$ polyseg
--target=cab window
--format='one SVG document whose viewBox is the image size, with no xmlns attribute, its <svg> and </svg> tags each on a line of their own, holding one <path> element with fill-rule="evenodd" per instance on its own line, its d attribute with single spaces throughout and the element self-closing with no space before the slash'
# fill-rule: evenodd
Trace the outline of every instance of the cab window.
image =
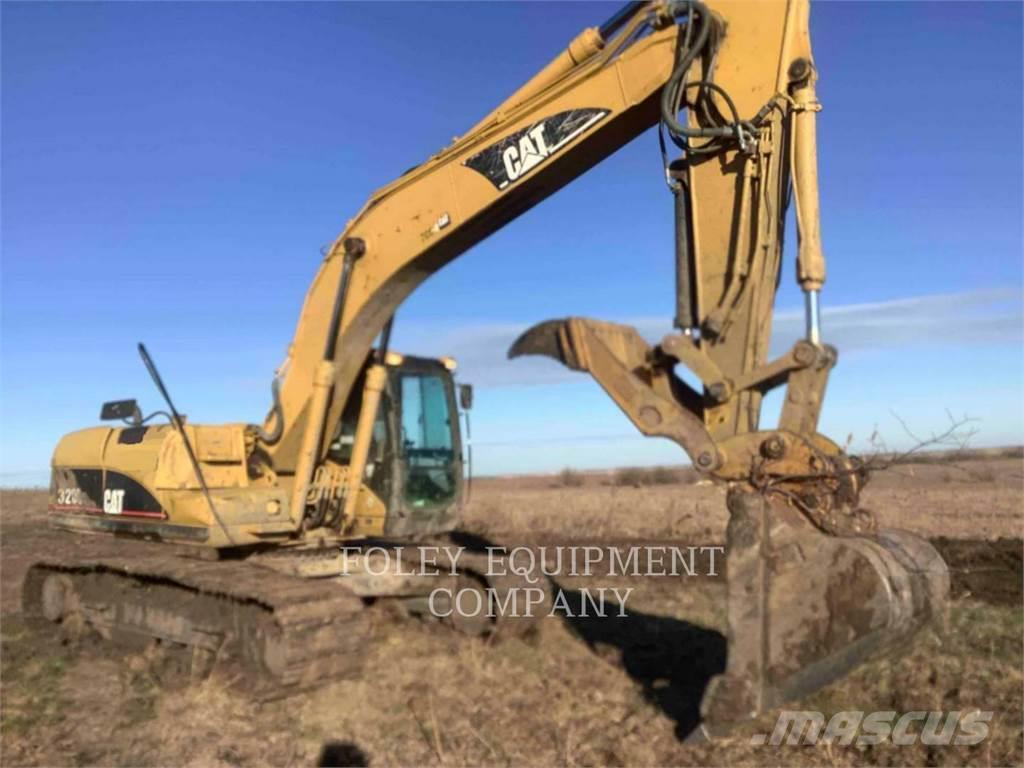
<svg viewBox="0 0 1024 768">
<path fill-rule="evenodd" d="M 436 375 L 402 375 L 401 380 L 401 426 L 403 453 L 405 460 L 405 499 L 414 507 L 430 506 L 446 502 L 454 497 L 456 490 L 455 459 L 452 442 L 452 428 L 448 394 L 444 380 Z"/>
</svg>

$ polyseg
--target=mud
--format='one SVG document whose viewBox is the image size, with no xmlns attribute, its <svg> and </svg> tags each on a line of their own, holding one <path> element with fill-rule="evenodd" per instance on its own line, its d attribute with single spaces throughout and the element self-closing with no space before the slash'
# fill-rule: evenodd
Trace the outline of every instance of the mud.
<svg viewBox="0 0 1024 768">
<path fill-rule="evenodd" d="M 951 593 L 954 598 L 971 597 L 994 605 L 1021 606 L 1024 601 L 1024 540 L 1017 538 L 1002 538 L 990 541 L 954 539 L 940 537 L 930 539 L 949 567 L 951 576 Z"/>
</svg>

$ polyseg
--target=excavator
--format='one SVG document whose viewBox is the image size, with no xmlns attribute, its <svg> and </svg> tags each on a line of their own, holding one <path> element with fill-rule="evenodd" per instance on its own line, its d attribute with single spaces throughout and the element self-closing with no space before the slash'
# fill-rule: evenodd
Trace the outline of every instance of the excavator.
<svg viewBox="0 0 1024 768">
<path fill-rule="evenodd" d="M 538 323 L 517 338 L 508 355 L 544 355 L 593 378 L 643 435 L 675 441 L 702 475 L 727 487 L 727 663 L 703 695 L 705 732 L 715 734 L 826 685 L 868 659 L 893 652 L 944 615 L 949 587 L 947 567 L 929 543 L 904 531 L 880 530 L 873 514 L 858 504 L 867 468 L 816 429 L 837 350 L 824 341 L 819 306 L 826 273 L 820 226 L 816 139 L 818 74 L 811 51 L 808 0 L 651 0 L 628 3 L 600 26 L 585 29 L 539 72 L 450 145 L 373 194 L 330 246 L 308 291 L 286 361 L 273 379 L 271 408 L 260 424 L 193 425 L 178 413 L 145 348 L 139 350 L 167 404 L 166 423 L 149 425 L 134 400 L 106 403 L 101 418 L 127 422 L 70 433 L 54 449 L 48 518 L 53 526 L 114 543 L 34 561 L 23 586 L 23 609 L 36 622 L 89 628 L 114 641 L 156 642 L 186 650 L 201 671 L 216 659 L 239 658 L 259 686 L 286 693 L 356 673 L 367 642 L 365 604 L 387 600 L 421 612 L 427 594 L 443 582 L 481 591 L 517 589 L 516 581 L 492 576 L 473 557 L 421 579 L 381 561 L 406 542 L 428 541 L 456 529 L 465 488 L 458 410 L 471 404 L 471 388 L 454 384 L 454 361 L 406 357 L 388 348 L 392 321 L 399 306 L 427 277 L 655 126 L 675 231 L 674 331 L 652 345 L 633 327 L 575 316 Z M 805 299 L 806 331 L 785 353 L 770 360 L 769 343 L 789 205 L 797 223 L 796 277 Z M 523 630 L 526 620 L 452 618 L 456 628 L 475 635 Z M 777 425 L 761 424 L 762 399 L 780 387 L 783 403 Z"/>
</svg>

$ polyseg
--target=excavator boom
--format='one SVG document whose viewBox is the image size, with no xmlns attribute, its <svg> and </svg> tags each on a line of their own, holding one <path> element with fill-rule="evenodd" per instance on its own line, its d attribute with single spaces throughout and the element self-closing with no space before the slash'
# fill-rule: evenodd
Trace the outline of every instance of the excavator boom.
<svg viewBox="0 0 1024 768">
<path fill-rule="evenodd" d="M 806 0 L 693 2 L 629 3 L 600 28 L 585 29 L 550 64 L 450 146 L 374 194 L 331 246 L 308 292 L 281 380 L 280 397 L 271 417 L 282 434 L 268 448 L 276 472 L 296 473 L 291 505 L 299 507 L 330 438 L 330 430 L 353 391 L 373 341 L 404 299 L 429 275 L 650 128 L 689 106 L 689 127 L 676 125 L 677 130 L 708 138 L 704 147 L 693 146 L 665 172 L 677 204 L 677 325 L 687 335 L 672 348 L 717 396 L 678 414 L 673 423 L 688 422 L 689 444 L 702 446 L 757 429 L 764 385 L 777 381 L 779 370 L 764 371 L 771 328 L 771 313 L 780 264 L 787 193 L 794 170 L 800 237 L 799 277 L 813 308 L 825 276 L 818 226 L 814 80 Z M 825 377 L 806 376 L 807 406 L 786 416 L 814 432 Z M 703 470 L 717 469 L 727 459 L 717 450 L 690 451 Z M 835 360 L 822 350 L 808 366 L 826 372 Z"/>
<path fill-rule="evenodd" d="M 658 121 L 658 94 L 671 70 L 678 35 L 675 24 L 665 24 L 631 45 L 626 38 L 651 22 L 655 11 L 643 5 L 622 21 L 617 44 L 607 45 L 596 28 L 585 30 L 545 69 L 461 138 L 373 195 L 331 246 L 308 292 L 283 373 L 280 400 L 284 423 L 283 436 L 271 449 L 275 467 L 285 471 L 298 465 L 303 436 L 312 415 L 313 383 L 327 337 L 338 333 L 330 361 L 335 367 L 330 403 L 323 423 L 332 424 L 350 393 L 372 341 L 405 298 L 431 274 L 565 185 Z M 351 278 L 343 281 L 346 254 L 350 254 Z M 344 283 L 352 288 L 341 298 L 338 286 Z"/>
</svg>

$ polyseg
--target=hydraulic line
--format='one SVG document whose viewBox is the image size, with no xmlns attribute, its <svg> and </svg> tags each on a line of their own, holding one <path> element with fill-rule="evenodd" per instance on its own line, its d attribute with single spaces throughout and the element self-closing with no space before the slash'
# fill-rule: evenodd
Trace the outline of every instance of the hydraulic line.
<svg viewBox="0 0 1024 768">
<path fill-rule="evenodd" d="M 325 343 L 324 355 L 314 372 L 308 419 L 297 463 L 289 511 L 292 522 L 297 526 L 303 524 L 307 495 L 315 467 L 330 396 L 335 383 L 336 367 L 334 360 L 339 332 L 352 272 L 356 261 L 365 254 L 365 242 L 358 238 L 346 238 L 343 244 L 343 259 Z"/>
<path fill-rule="evenodd" d="M 645 4 L 645 0 L 634 0 L 625 4 L 598 28 L 598 32 L 603 40 L 607 41 L 623 26 L 627 23 L 632 16 Z"/>
<path fill-rule="evenodd" d="M 675 227 L 676 305 L 676 312 L 674 325 L 685 334 L 692 335 L 694 329 L 697 325 L 694 291 L 694 259 L 691 250 L 692 237 L 690 232 L 689 191 L 687 184 L 687 168 L 684 162 L 675 164 L 670 170 L 671 188 L 673 194 Z"/>
<path fill-rule="evenodd" d="M 268 445 L 276 444 L 283 434 L 284 424 L 284 415 L 280 395 L 280 379 L 276 374 L 271 384 L 272 394 L 272 407 L 270 412 L 267 417 L 266 421 L 274 419 L 274 427 L 268 432 L 264 426 L 257 426 L 257 436 L 264 443 Z"/>
</svg>

